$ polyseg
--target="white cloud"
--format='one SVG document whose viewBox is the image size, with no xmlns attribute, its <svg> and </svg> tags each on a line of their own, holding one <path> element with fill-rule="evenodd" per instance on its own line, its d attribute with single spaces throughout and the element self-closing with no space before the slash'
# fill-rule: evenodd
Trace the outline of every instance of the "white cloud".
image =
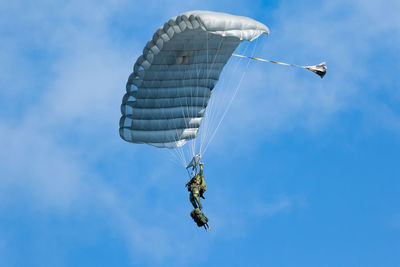
<svg viewBox="0 0 400 267">
<path fill-rule="evenodd" d="M 308 206 L 308 202 L 305 196 L 301 194 L 291 195 L 287 195 L 283 194 L 278 196 L 272 201 L 259 200 L 254 200 L 251 208 L 251 212 L 258 216 L 263 217 L 272 217 L 282 213 L 289 213 L 294 210 L 306 208 Z"/>
<path fill-rule="evenodd" d="M 388 221 L 388 225 L 392 228 L 397 229 L 395 230 L 400 230 L 400 213 L 398 213 L 396 214 L 390 218 L 389 223 Z"/>
<path fill-rule="evenodd" d="M 122 188 L 107 181 L 111 177 L 97 170 L 100 161 L 113 160 L 112 156 L 124 157 L 121 150 L 122 146 L 118 134 L 119 107 L 127 77 L 133 64 L 132 42 L 126 44 L 121 48 L 121 43 L 114 43 L 109 28 L 109 17 L 115 10 L 108 5 L 84 2 L 55 6 L 50 3 L 45 3 L 34 5 L 16 26 L 23 28 L 28 25 L 32 30 L 25 35 L 8 37 L 11 46 L 18 44 L 19 40 L 33 40 L 32 45 L 52 54 L 47 63 L 51 65 L 51 72 L 47 69 L 40 75 L 50 75 L 50 77 L 32 77 L 33 67 L 26 67 L 26 74 L 22 73 L 22 78 L 32 80 L 49 79 L 49 83 L 43 87 L 24 81 L 29 87 L 23 90 L 35 90 L 39 96 L 34 99 L 35 103 L 30 102 L 28 98 L 20 102 L 19 112 L 9 112 L 6 119 L 0 121 L 0 170 L 1 205 L 0 210 L 3 217 L 10 207 L 6 203 L 26 203 L 26 212 L 39 209 L 43 217 L 87 214 L 117 229 L 136 257 L 142 254 L 159 262 L 178 250 L 184 251 L 184 247 L 180 240 L 171 241 L 171 231 L 166 231 L 163 225 L 159 226 L 157 221 L 147 224 L 137 218 L 144 214 L 155 217 L 166 217 L 166 212 L 158 206 L 153 208 L 154 215 L 145 207 L 146 193 L 152 187 L 157 187 L 157 181 L 152 177 L 152 183 L 143 183 L 144 179 L 137 177 L 134 189 L 129 189 L 126 194 Z M 126 176 L 132 179 L 132 168 L 140 169 L 138 163 L 132 162 L 129 169 L 114 172 L 113 183 Z M 16 16 L 21 6 L 15 2 L 8 17 Z M 17 53 L 2 55 L 10 58 L 7 63 L 18 57 Z M 21 74 L 6 70 L 13 80 Z M 131 151 L 125 157 L 127 161 L 135 153 Z M 11 95 L 17 102 L 20 95 Z M 21 44 L 20 49 L 26 49 L 26 44 Z M 132 199 L 128 193 L 137 193 Z M 24 61 L 34 60 L 26 56 Z M 167 222 L 171 226 L 171 218 Z M 124 144 L 125 149 L 130 144 Z"/>
<path fill-rule="evenodd" d="M 282 212 L 286 212 L 290 211 L 293 205 L 292 201 L 289 197 L 285 196 L 281 196 L 271 203 L 258 202 L 257 201 L 253 207 L 254 212 L 259 216 L 263 216 L 270 217 Z"/>
<path fill-rule="evenodd" d="M 159 170 L 145 178 L 135 177 L 133 173 L 127 173 L 130 179 L 129 184 L 123 185 L 124 190 L 112 182 L 118 182 L 121 173 L 115 172 L 114 181 L 107 181 L 107 177 L 96 171 L 76 147 L 69 148 L 57 143 L 52 136 L 42 132 L 34 127 L 21 126 L 17 128 L 8 128 L 2 124 L 0 138 L 0 146 L 5 149 L 0 154 L 0 167 L 2 171 L 0 181 L 1 195 L 0 216 L 5 216 L 9 208 L 8 204 L 15 206 L 23 205 L 26 212 L 39 212 L 43 218 L 55 216 L 67 217 L 72 216 L 89 216 L 98 221 L 102 225 L 110 227 L 110 231 L 116 231 L 122 240 L 124 240 L 134 256 L 132 260 L 142 260 L 149 257 L 154 261 L 159 263 L 178 252 L 179 257 L 174 257 L 174 261 L 186 261 L 192 252 L 185 252 L 186 247 L 183 240 L 194 238 L 185 235 L 180 238 L 172 238 L 178 230 L 192 225 L 177 217 L 170 214 L 163 203 L 148 203 L 149 191 L 156 189 L 166 191 L 156 195 L 168 196 L 168 180 L 160 181 L 159 178 L 166 175 Z M 125 169 L 124 173 L 138 168 L 138 164 L 131 164 L 131 169 Z M 158 163 L 159 168 L 164 170 L 168 169 L 162 164 Z M 179 228 L 172 227 L 179 224 Z M 177 210 L 173 206 L 171 210 Z M 169 225 L 170 229 L 164 227 Z"/>
</svg>

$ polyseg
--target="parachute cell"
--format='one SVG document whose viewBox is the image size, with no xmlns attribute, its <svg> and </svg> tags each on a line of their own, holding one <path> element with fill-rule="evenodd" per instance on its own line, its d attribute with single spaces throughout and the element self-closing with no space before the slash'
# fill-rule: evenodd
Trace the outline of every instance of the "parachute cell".
<svg viewBox="0 0 400 267">
<path fill-rule="evenodd" d="M 205 11 L 190 11 L 173 18 L 159 28 L 145 47 L 142 55 L 136 61 L 133 72 L 129 77 L 121 106 L 120 135 L 126 141 L 136 143 L 144 143 L 158 147 L 175 148 L 184 145 L 186 140 L 195 139 L 213 89 L 218 80 L 222 70 L 236 48 L 243 40 L 252 41 L 264 33 L 269 34 L 267 26 L 250 18 L 221 13 Z"/>
</svg>

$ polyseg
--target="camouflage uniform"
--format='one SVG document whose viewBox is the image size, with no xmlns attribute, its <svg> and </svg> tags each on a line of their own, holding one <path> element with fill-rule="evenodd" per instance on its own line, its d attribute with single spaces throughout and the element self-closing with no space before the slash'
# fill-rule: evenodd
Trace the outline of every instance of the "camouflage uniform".
<svg viewBox="0 0 400 267">
<path fill-rule="evenodd" d="M 204 198 L 203 195 L 206 190 L 206 185 L 203 174 L 203 167 L 201 163 L 199 173 L 194 176 L 191 180 L 188 185 L 188 189 L 190 192 L 190 201 L 196 210 L 196 208 L 202 209 L 202 206 L 200 201 L 200 197 Z"/>
</svg>

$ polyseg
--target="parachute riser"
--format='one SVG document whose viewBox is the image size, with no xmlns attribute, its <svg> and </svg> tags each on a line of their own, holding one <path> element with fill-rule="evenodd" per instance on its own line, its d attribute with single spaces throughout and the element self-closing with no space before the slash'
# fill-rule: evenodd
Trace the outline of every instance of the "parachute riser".
<svg viewBox="0 0 400 267">
<path fill-rule="evenodd" d="M 202 155 L 198 154 L 194 156 L 191 161 L 186 167 L 187 170 L 191 167 L 193 171 L 195 171 L 197 174 L 197 167 L 200 162 L 201 156 Z"/>
<path fill-rule="evenodd" d="M 189 178 L 191 178 L 191 175 L 189 170 L 187 169 L 189 168 L 186 168 L 188 175 Z"/>
</svg>

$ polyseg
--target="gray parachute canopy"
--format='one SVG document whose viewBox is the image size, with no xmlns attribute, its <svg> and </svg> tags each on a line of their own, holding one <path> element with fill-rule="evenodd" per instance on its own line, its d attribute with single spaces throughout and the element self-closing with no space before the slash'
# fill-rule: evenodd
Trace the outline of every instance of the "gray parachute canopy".
<svg viewBox="0 0 400 267">
<path fill-rule="evenodd" d="M 269 30 L 265 25 L 250 18 L 221 13 L 206 11 L 190 11 L 173 18 L 159 28 L 145 47 L 141 56 L 136 61 L 133 72 L 129 77 L 121 107 L 122 116 L 120 120 L 120 136 L 126 141 L 136 143 L 144 143 L 158 147 L 174 148 L 182 146 L 186 141 L 196 137 L 212 91 L 218 80 L 221 72 L 233 52 L 243 40 L 251 41 L 257 38 L 263 33 L 268 34 Z"/>
</svg>

